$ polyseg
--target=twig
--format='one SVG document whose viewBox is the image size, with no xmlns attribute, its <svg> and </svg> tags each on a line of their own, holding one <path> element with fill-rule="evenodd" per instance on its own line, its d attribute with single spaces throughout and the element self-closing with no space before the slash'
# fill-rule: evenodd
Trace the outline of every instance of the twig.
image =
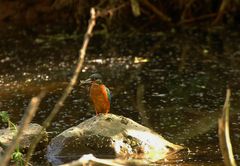
<svg viewBox="0 0 240 166">
<path fill-rule="evenodd" d="M 68 85 L 64 91 L 64 92 L 58 101 L 55 105 L 49 116 L 47 118 L 43 123 L 43 127 L 41 131 L 42 132 L 48 127 L 53 119 L 59 111 L 68 96 L 72 90 L 77 81 L 79 74 L 81 71 L 83 65 L 86 52 L 88 44 L 92 35 L 92 32 L 94 27 L 96 23 L 96 12 L 94 8 L 91 8 L 91 17 L 89 21 L 87 32 L 85 33 L 84 40 L 82 46 L 82 47 L 79 52 L 79 57 L 77 66 L 71 79 Z M 31 157 L 31 156 L 35 149 L 37 144 L 40 142 L 41 138 L 41 133 L 39 136 L 34 139 L 28 151 L 26 160 L 28 163 Z"/>
<path fill-rule="evenodd" d="M 187 4 L 185 6 L 184 11 L 183 11 L 181 16 L 181 20 L 185 19 L 185 18 L 187 14 L 187 13 L 191 7 L 195 0 L 189 0 Z"/>
<path fill-rule="evenodd" d="M 107 166 L 107 165 L 110 166 L 124 166 L 121 164 L 117 164 L 111 161 L 114 161 L 112 160 L 99 159 L 92 155 L 93 154 L 89 154 L 87 155 L 83 155 L 81 158 L 70 163 L 64 164 L 59 166 L 79 166 L 92 165 L 93 163 L 106 165 Z"/>
<path fill-rule="evenodd" d="M 118 11 L 119 10 L 124 7 L 126 7 L 129 3 L 130 2 L 126 2 L 122 4 L 114 8 L 113 8 L 102 10 L 101 11 L 97 13 L 96 17 L 104 17 L 109 15 L 112 16 L 114 12 Z"/>
<path fill-rule="evenodd" d="M 218 124 L 218 129 L 219 139 L 221 151 L 223 156 L 225 165 L 228 166 L 236 166 L 236 164 L 233 153 L 232 148 L 229 131 L 229 115 L 230 101 L 230 97 L 231 93 L 230 89 L 227 89 L 227 92 L 225 101 L 223 109 L 222 117 L 219 119 Z"/>
<path fill-rule="evenodd" d="M 171 22 L 171 18 L 166 15 L 161 11 L 153 5 L 147 0 L 141 0 L 140 2 L 148 8 L 155 14 L 163 21 L 167 22 Z"/>
<path fill-rule="evenodd" d="M 228 6 L 230 2 L 230 0 L 222 0 L 222 2 L 218 12 L 217 16 L 213 22 L 212 24 L 215 25 L 218 23 L 219 23 L 223 16 L 226 10 L 226 9 Z"/>
<path fill-rule="evenodd" d="M 210 13 L 212 14 L 203 15 L 195 18 L 183 20 L 177 24 L 180 25 L 189 23 L 193 23 L 194 22 L 203 20 L 211 18 L 216 16 L 218 14 L 216 13 Z"/>
<path fill-rule="evenodd" d="M 142 159 L 133 159 L 129 160 L 117 159 L 103 159 L 97 158 L 91 154 L 85 154 L 87 155 L 83 155 L 80 159 L 73 161 L 72 162 L 61 165 L 59 166 L 88 166 L 97 165 L 114 166 L 125 166 L 136 165 L 141 166 L 150 165 L 149 161 Z"/>
<path fill-rule="evenodd" d="M 8 147 L 2 159 L 1 158 L 0 166 L 4 166 L 8 165 L 9 160 L 11 155 L 15 149 L 16 145 L 18 145 L 20 140 L 20 138 L 25 130 L 28 128 L 29 124 L 32 120 L 35 115 L 35 114 L 42 99 L 45 95 L 45 91 L 43 91 L 37 96 L 32 98 L 30 103 L 24 115 L 19 128 L 17 134 L 14 138 L 11 143 Z"/>
</svg>

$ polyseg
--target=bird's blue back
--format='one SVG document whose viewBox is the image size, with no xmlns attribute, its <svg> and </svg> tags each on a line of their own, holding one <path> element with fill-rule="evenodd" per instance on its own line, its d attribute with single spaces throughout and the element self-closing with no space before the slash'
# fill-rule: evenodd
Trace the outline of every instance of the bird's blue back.
<svg viewBox="0 0 240 166">
<path fill-rule="evenodd" d="M 106 89 L 109 102 L 111 103 L 111 94 L 109 89 L 105 86 L 105 90 Z"/>
</svg>

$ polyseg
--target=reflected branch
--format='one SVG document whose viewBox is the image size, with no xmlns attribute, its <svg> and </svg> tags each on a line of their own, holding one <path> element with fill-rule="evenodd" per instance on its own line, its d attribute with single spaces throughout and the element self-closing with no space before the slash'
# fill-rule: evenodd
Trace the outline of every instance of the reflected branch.
<svg viewBox="0 0 240 166">
<path fill-rule="evenodd" d="M 42 132 L 48 127 L 50 126 L 51 122 L 56 115 L 59 111 L 63 105 L 68 96 L 71 92 L 73 88 L 77 81 L 79 74 L 80 73 L 83 66 L 87 48 L 92 34 L 93 29 L 96 23 L 97 14 L 94 8 L 92 8 L 91 11 L 91 18 L 90 18 L 88 26 L 87 31 L 85 34 L 83 43 L 81 48 L 79 51 L 79 57 L 77 65 L 73 75 L 68 85 L 64 91 L 64 92 L 60 98 L 55 105 L 53 109 L 50 114 L 43 123 L 43 127 L 41 131 Z M 26 161 L 28 162 L 30 159 L 37 145 L 40 141 L 42 137 L 41 138 L 41 134 L 39 134 L 39 136 L 34 139 L 28 151 Z"/>
<path fill-rule="evenodd" d="M 32 98 L 30 103 L 23 117 L 20 125 L 17 131 L 18 131 L 16 135 L 13 139 L 11 143 L 8 147 L 2 159 L 1 158 L 0 166 L 4 166 L 8 165 L 8 163 L 10 159 L 11 155 L 14 151 L 17 145 L 19 144 L 20 140 L 21 137 L 24 131 L 28 128 L 29 124 L 32 120 L 35 115 L 36 112 L 42 99 L 45 95 L 45 91 L 43 91 L 37 96 Z"/>
<path fill-rule="evenodd" d="M 225 102 L 223 108 L 222 116 L 219 120 L 218 123 L 218 127 L 219 141 L 221 150 L 224 160 L 225 165 L 228 166 L 236 166 L 236 164 L 233 153 L 232 148 L 231 139 L 230 141 L 229 124 L 229 117 L 230 101 L 230 97 L 231 93 L 230 89 L 227 89 L 227 92 Z"/>
<path fill-rule="evenodd" d="M 147 113 L 143 102 L 144 96 L 144 84 L 139 84 L 137 87 L 137 93 L 136 106 L 142 120 L 143 125 L 148 126 L 146 127 L 151 127 L 149 122 L 148 119 Z"/>
</svg>

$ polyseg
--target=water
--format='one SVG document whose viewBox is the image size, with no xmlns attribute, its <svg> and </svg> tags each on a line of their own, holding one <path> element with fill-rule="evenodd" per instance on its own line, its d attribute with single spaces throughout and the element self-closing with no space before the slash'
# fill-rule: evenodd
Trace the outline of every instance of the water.
<svg viewBox="0 0 240 166">
<path fill-rule="evenodd" d="M 226 87 L 228 86 L 232 89 L 231 108 L 231 137 L 235 154 L 239 154 L 239 142 L 240 132 L 239 128 L 240 118 L 239 106 L 240 94 L 239 88 L 240 76 L 240 63 L 239 32 L 227 30 L 224 34 L 223 30 L 209 31 L 191 29 L 175 33 L 162 33 L 127 35 L 123 37 L 115 36 L 103 42 L 101 36 L 95 36 L 90 44 L 85 64 L 79 79 L 86 79 L 91 73 L 98 72 L 102 74 L 106 84 L 112 92 L 113 96 L 111 107 L 112 113 L 128 117 L 151 128 L 172 142 L 184 145 L 190 149 L 189 153 L 177 164 L 186 165 L 223 165 L 218 143 L 217 123 L 225 98 Z M 62 33 L 63 38 L 56 37 L 53 33 L 30 33 L 23 30 L 8 29 L 1 33 L 0 50 L 0 110 L 9 112 L 13 122 L 18 123 L 31 98 L 39 93 L 42 87 L 47 89 L 47 94 L 41 104 L 38 112 L 33 121 L 41 124 L 50 112 L 62 93 L 72 75 L 77 62 L 78 50 L 81 45 L 82 35 L 68 38 Z M 87 88 L 77 85 L 66 101 L 64 106 L 54 120 L 48 131 L 52 137 L 66 129 L 79 123 L 95 115 L 93 108 L 89 102 Z M 42 159 L 35 163 L 41 165 Z"/>
</svg>

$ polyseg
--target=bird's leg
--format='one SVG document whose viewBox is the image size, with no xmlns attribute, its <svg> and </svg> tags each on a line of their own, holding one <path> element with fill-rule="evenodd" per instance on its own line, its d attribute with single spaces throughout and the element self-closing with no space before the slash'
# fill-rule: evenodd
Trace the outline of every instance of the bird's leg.
<svg viewBox="0 0 240 166">
<path fill-rule="evenodd" d="M 108 109 L 106 112 L 105 110 L 105 115 L 107 115 L 109 111 Z"/>
</svg>

